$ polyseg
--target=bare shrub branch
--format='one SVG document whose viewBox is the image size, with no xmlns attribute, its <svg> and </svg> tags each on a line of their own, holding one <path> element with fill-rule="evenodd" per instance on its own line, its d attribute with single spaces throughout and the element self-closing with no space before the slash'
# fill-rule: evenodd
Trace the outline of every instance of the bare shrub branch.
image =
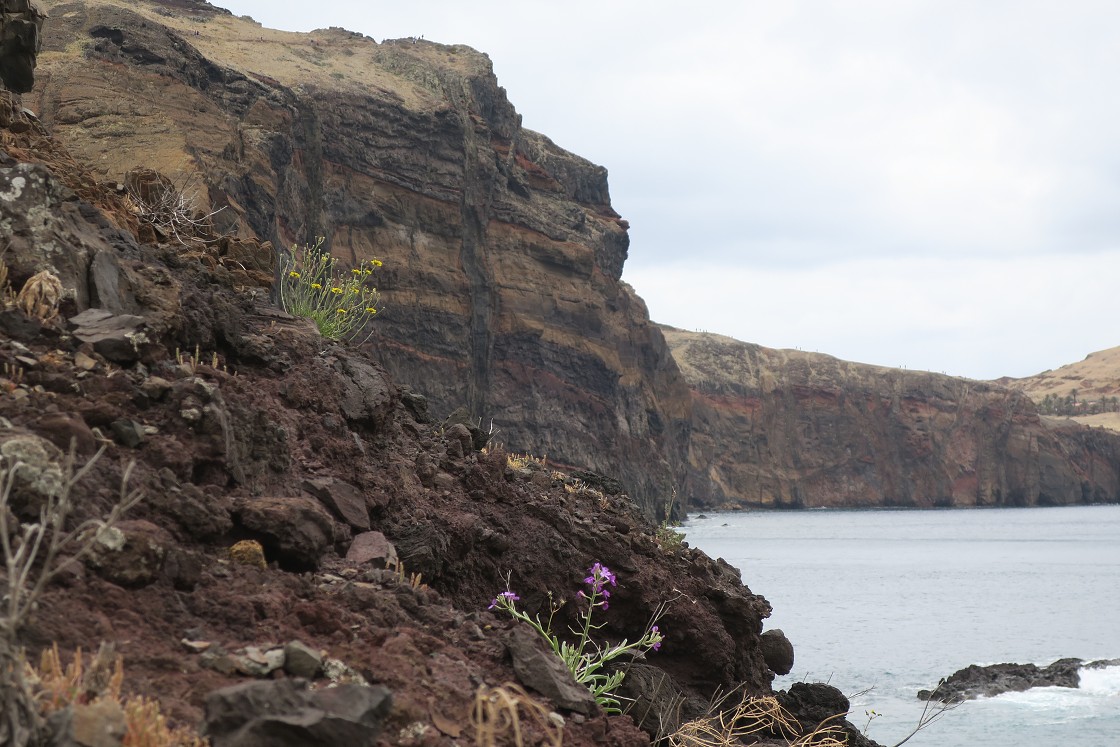
<svg viewBox="0 0 1120 747">
<path fill-rule="evenodd" d="M 62 466 L 62 478 L 55 490 L 48 490 L 36 523 L 22 524 L 11 510 L 9 503 L 20 476 L 28 467 L 17 459 L 0 458 L 0 549 L 3 553 L 5 592 L 0 610 L 0 743 L 20 747 L 36 743 L 43 729 L 43 721 L 25 677 L 23 655 L 18 646 L 18 635 L 30 618 L 49 583 L 71 564 L 85 558 L 105 530 L 117 524 L 125 513 L 139 502 L 142 494 L 127 487 L 135 463 L 130 463 L 123 472 L 118 500 L 104 519 L 87 519 L 68 531 L 66 525 L 73 508 L 74 488 L 92 469 L 104 452 L 104 446 L 82 466 L 77 466 L 76 451 L 73 445 Z"/>
</svg>

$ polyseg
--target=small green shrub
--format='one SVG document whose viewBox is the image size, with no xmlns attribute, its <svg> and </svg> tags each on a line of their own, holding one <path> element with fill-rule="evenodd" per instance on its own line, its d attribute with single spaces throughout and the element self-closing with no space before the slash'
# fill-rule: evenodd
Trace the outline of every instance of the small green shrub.
<svg viewBox="0 0 1120 747">
<path fill-rule="evenodd" d="M 314 246 L 293 247 L 291 256 L 281 262 L 280 295 L 282 308 L 294 316 L 312 319 L 325 339 L 364 342 L 372 335 L 372 330 L 367 330 L 368 323 L 379 311 L 380 295 L 375 287 L 368 284 L 375 269 L 382 266 L 381 260 L 374 259 L 346 273 L 336 269 L 336 260 L 321 248 L 325 238 L 320 237 Z"/>
</svg>

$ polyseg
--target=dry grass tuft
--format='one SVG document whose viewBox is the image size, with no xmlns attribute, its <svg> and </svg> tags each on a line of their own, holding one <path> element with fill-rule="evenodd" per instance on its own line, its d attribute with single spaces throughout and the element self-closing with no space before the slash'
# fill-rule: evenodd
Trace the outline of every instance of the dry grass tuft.
<svg viewBox="0 0 1120 747">
<path fill-rule="evenodd" d="M 847 740 L 845 733 L 836 725 L 823 722 L 812 732 L 803 735 L 799 722 L 782 707 L 774 697 L 744 697 L 734 709 L 722 710 L 716 702 L 708 715 L 684 724 L 666 739 L 671 747 L 729 747 L 740 744 L 742 739 L 750 736 L 776 734 L 781 736 L 790 747 L 845 747 Z"/>
<path fill-rule="evenodd" d="M 206 747 L 210 743 L 187 727 L 171 728 L 162 714 L 158 701 L 140 696 L 122 697 L 123 671 L 122 657 L 118 656 L 111 645 L 102 644 L 101 648 L 91 661 L 88 669 L 84 667 L 82 653 L 78 648 L 69 664 L 64 664 L 57 645 L 43 651 L 38 669 L 26 663 L 26 679 L 31 685 L 41 712 L 48 715 L 72 705 L 85 705 L 107 700 L 119 704 L 125 716 L 126 731 L 121 747 Z"/>
<path fill-rule="evenodd" d="M 81 648 L 76 651 L 70 664 L 64 665 L 56 644 L 42 652 L 38 670 L 26 663 L 26 676 L 36 693 L 36 699 L 41 712 L 46 716 L 73 704 L 85 704 L 94 702 L 104 696 L 119 701 L 123 675 L 122 658 L 114 655 L 114 646 L 104 643 L 88 669 L 84 669 Z"/>
<path fill-rule="evenodd" d="M 547 457 L 537 457 L 527 454 L 507 454 L 507 465 L 514 470 L 519 470 L 534 466 L 544 469 L 546 466 Z"/>
<path fill-rule="evenodd" d="M 483 686 L 476 691 L 474 705 L 471 716 L 471 723 L 475 731 L 475 743 L 481 747 L 495 747 L 499 745 L 512 745 L 522 747 L 526 744 L 526 735 L 521 728 L 523 723 L 533 724 L 544 733 L 545 742 L 553 747 L 561 747 L 563 735 L 563 723 L 546 708 L 534 700 L 519 685 L 507 683 L 499 687 L 490 688 Z"/>
</svg>

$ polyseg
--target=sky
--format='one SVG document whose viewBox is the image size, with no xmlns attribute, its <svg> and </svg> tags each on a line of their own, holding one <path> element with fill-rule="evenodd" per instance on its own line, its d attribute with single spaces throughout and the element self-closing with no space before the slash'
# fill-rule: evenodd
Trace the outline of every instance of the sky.
<svg viewBox="0 0 1120 747">
<path fill-rule="evenodd" d="M 630 223 L 631 246 L 623 277 L 646 300 L 653 320 L 685 329 L 713 332 L 772 347 L 815 351 L 854 361 L 984 379 L 1026 376 L 1080 360 L 1091 352 L 1120 345 L 1113 304 L 1120 275 L 1120 5 L 1110 0 L 985 0 L 676 0 L 569 0 L 563 3 L 532 0 L 321 0 L 310 15 L 303 0 L 216 0 L 215 4 L 274 28 L 299 31 L 338 25 L 380 40 L 413 36 L 485 51 L 525 127 L 608 169 L 612 204 Z"/>
</svg>

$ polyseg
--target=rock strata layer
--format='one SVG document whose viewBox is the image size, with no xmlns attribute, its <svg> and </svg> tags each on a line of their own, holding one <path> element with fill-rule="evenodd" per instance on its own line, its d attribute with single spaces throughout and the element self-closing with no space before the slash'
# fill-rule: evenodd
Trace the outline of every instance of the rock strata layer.
<svg viewBox="0 0 1120 747">
<path fill-rule="evenodd" d="M 996 384 L 930 373 L 865 365 L 800 351 L 770 349 L 716 335 L 664 328 L 665 336 L 692 389 L 694 414 L 686 492 L 696 507 L 859 507 L 882 506 L 927 507 L 1064 505 L 1120 501 L 1120 438 L 1115 433 L 1040 417 L 1034 403 L 1022 392 Z"/>
<path fill-rule="evenodd" d="M 283 247 L 325 236 L 325 245 L 342 262 L 353 266 L 377 256 L 385 262 L 378 281 L 385 305 L 367 352 L 397 380 L 427 397 L 438 419 L 464 406 L 473 424 L 496 427 L 495 439 L 507 447 L 616 477 L 651 515 L 663 509 L 683 474 L 690 415 L 688 390 L 645 306 L 620 278 L 628 247 L 627 225 L 611 207 L 605 171 L 522 126 L 486 56 L 469 48 L 412 40 L 375 40 L 335 28 L 302 35 L 273 31 L 204 3 L 118 2 L 114 0 L 47 0 L 50 12 L 36 101 L 44 121 L 80 156 L 115 181 L 137 166 L 198 175 L 189 181 L 201 207 L 223 210 L 214 219 L 226 229 Z"/>
</svg>

